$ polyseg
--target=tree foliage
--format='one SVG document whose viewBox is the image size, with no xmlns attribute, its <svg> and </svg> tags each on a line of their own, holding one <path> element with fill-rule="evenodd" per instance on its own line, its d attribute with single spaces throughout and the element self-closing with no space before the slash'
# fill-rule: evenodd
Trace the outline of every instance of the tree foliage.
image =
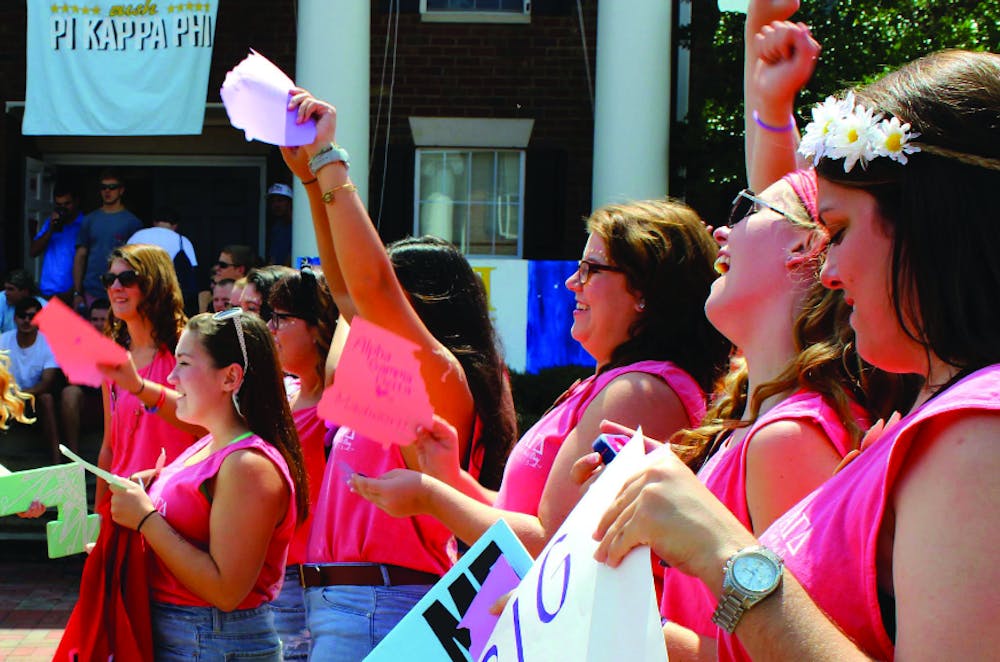
<svg viewBox="0 0 1000 662">
<path fill-rule="evenodd" d="M 808 24 L 823 48 L 813 79 L 800 97 L 798 119 L 802 127 L 813 103 L 852 85 L 864 83 L 908 61 L 937 50 L 948 48 L 1000 51 L 1000 0 L 802 0 L 802 8 L 792 19 Z M 691 32 L 679 35 L 692 49 L 690 109 L 687 121 L 674 124 L 672 162 L 675 166 L 671 187 L 673 195 L 684 197 L 712 225 L 724 217 L 734 193 L 744 185 L 742 75 L 744 14 L 718 11 L 715 0 L 693 0 Z"/>
</svg>

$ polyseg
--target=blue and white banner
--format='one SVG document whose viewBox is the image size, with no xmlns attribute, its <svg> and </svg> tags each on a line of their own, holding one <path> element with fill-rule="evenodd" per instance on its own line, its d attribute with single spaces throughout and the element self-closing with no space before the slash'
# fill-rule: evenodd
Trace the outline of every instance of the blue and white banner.
<svg viewBox="0 0 1000 662">
<path fill-rule="evenodd" d="M 202 129 L 218 2 L 143 2 L 123 3 L 118 0 L 93 0 L 68 3 L 61 0 L 27 0 L 27 75 L 24 117 L 22 131 L 24 135 L 171 135 L 200 134 Z"/>
</svg>

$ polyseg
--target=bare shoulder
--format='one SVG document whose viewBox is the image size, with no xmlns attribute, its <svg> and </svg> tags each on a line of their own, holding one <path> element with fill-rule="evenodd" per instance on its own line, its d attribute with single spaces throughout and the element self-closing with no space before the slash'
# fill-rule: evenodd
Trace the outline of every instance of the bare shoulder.
<svg viewBox="0 0 1000 662">
<path fill-rule="evenodd" d="M 634 428 L 642 425 L 645 434 L 654 438 L 667 438 L 679 429 L 689 425 L 688 415 L 679 397 L 667 383 L 658 376 L 643 372 L 629 372 L 616 377 L 609 382 L 588 407 L 587 416 L 598 412 L 601 418 L 621 423 Z"/>
<path fill-rule="evenodd" d="M 918 430 L 912 451 L 905 466 L 901 489 L 914 480 L 931 479 L 991 480 L 994 485 L 1000 484 L 1000 471 L 991 469 L 1000 469 L 1000 412 L 976 411 L 965 411 L 952 415 L 943 415 L 930 420 Z"/>
<path fill-rule="evenodd" d="M 819 452 L 825 455 L 836 456 L 837 452 L 826 434 L 821 427 L 809 421 L 800 419 L 785 419 L 771 422 L 759 428 L 750 439 L 748 453 L 764 461 L 780 461 L 784 458 L 794 457 L 807 453 Z"/>
<path fill-rule="evenodd" d="M 233 452 L 224 460 L 219 470 L 217 485 L 217 491 L 222 483 L 238 486 L 242 490 L 249 490 L 251 485 L 256 490 L 278 493 L 284 491 L 284 481 L 278 468 L 270 459 L 263 454 L 253 449 L 242 449 Z"/>
</svg>

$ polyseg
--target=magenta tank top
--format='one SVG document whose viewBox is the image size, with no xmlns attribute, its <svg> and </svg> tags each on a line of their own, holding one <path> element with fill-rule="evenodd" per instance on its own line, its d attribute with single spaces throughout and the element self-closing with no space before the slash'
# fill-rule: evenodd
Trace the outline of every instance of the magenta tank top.
<svg viewBox="0 0 1000 662">
<path fill-rule="evenodd" d="M 587 378 L 570 387 L 538 422 L 524 434 L 514 447 L 508 459 L 495 507 L 500 509 L 537 515 L 541 496 L 554 460 L 565 438 L 578 424 L 589 404 L 612 380 L 626 373 L 641 372 L 660 377 L 678 396 L 692 426 L 697 425 L 705 415 L 705 397 L 697 382 L 687 373 L 672 363 L 650 360 L 619 367 Z"/>
<path fill-rule="evenodd" d="M 844 469 L 777 520 L 761 537 L 761 542 L 780 556 L 814 601 L 866 655 L 882 660 L 894 659 L 894 646 L 883 625 L 879 605 L 876 557 L 879 533 L 886 507 L 901 476 L 901 469 L 921 426 L 934 417 L 962 411 L 1000 411 L 1000 364 L 994 364 L 968 376 L 924 404 L 887 431 Z M 736 639 L 719 629 L 719 660 L 751 660 L 749 656 Z"/>
<path fill-rule="evenodd" d="M 426 515 L 400 518 L 392 517 L 350 490 L 347 481 L 354 472 L 377 477 L 392 469 L 407 468 L 398 445 L 385 448 L 380 444 L 357 434 L 350 428 L 340 427 L 335 433 L 309 535 L 305 563 L 360 562 L 390 564 L 439 575 L 450 569 L 457 557 L 456 542 L 450 531 L 434 518 Z"/>
<path fill-rule="evenodd" d="M 110 437 L 112 455 L 111 472 L 126 478 L 139 471 L 154 468 L 163 448 L 166 453 L 166 462 L 170 463 L 195 441 L 196 437 L 175 427 L 156 414 L 146 412 L 139 398 L 112 383 L 106 383 L 110 391 L 111 421 L 112 429 Z M 167 386 L 167 377 L 176 363 L 174 356 L 165 347 L 161 347 L 150 364 L 139 371 L 139 376 L 148 381 Z"/>
<path fill-rule="evenodd" d="M 821 395 L 815 392 L 800 390 L 778 403 L 755 421 L 737 444 L 719 449 L 699 471 L 698 476 L 710 490 L 748 529 L 753 529 L 746 496 L 746 461 L 750 442 L 759 430 L 775 421 L 788 420 L 800 420 L 814 424 L 821 428 L 838 454 L 843 457 L 853 446 L 849 433 L 836 412 Z M 676 570 L 667 568 L 664 573 L 663 596 L 661 602 L 661 615 L 667 619 L 703 635 L 716 637 L 717 628 L 711 620 L 717 600 L 701 581 Z M 862 408 L 853 405 L 854 418 L 862 430 L 869 426 Z"/>
<path fill-rule="evenodd" d="M 327 429 L 324 421 L 318 417 L 316 405 L 292 413 L 302 452 L 308 483 L 310 511 L 306 519 L 297 528 L 289 549 L 287 561 L 289 565 L 302 563 L 305 559 L 309 533 L 324 474 L 326 462 L 324 439 Z"/>
<path fill-rule="evenodd" d="M 284 459 L 276 448 L 255 435 L 250 435 L 223 448 L 191 466 L 185 466 L 185 461 L 212 441 L 210 435 L 191 446 L 172 463 L 164 468 L 157 480 L 150 486 L 149 495 L 157 509 L 174 530 L 199 549 L 208 551 L 210 541 L 210 503 L 201 489 L 202 483 L 216 476 L 224 460 L 235 451 L 249 449 L 264 455 L 277 467 L 289 490 L 289 509 L 276 527 L 267 548 L 262 568 L 254 586 L 237 608 L 250 609 L 272 600 L 280 590 L 283 579 L 287 551 L 296 525 L 295 488 Z M 155 554 L 150 551 L 149 573 L 151 597 L 156 601 L 189 606 L 212 606 L 191 591 L 174 576 Z"/>
</svg>

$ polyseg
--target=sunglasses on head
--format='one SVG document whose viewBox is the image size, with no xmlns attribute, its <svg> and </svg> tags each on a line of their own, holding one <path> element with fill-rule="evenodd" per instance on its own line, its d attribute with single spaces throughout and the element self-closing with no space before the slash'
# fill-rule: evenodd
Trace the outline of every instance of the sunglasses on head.
<svg viewBox="0 0 1000 662">
<path fill-rule="evenodd" d="M 106 272 L 100 276 L 100 281 L 106 289 L 111 288 L 117 279 L 122 287 L 130 287 L 139 283 L 139 275 L 133 270 L 126 270 L 118 273 Z"/>
<path fill-rule="evenodd" d="M 119 189 L 122 185 L 119 183 L 114 183 L 106 184 L 102 183 L 99 187 L 100 190 L 109 190 L 113 191 Z"/>
<path fill-rule="evenodd" d="M 749 216 L 760 211 L 764 207 L 775 212 L 796 224 L 801 223 L 795 217 L 759 197 L 750 189 L 743 189 L 734 198 L 727 222 L 727 226 L 731 228 Z"/>
<path fill-rule="evenodd" d="M 233 318 L 239 345 L 243 359 L 243 364 L 244 372 L 248 371 L 248 356 L 241 317 L 244 311 L 238 307 L 223 310 L 218 312 L 213 315 L 213 320 L 224 321 Z"/>
</svg>

